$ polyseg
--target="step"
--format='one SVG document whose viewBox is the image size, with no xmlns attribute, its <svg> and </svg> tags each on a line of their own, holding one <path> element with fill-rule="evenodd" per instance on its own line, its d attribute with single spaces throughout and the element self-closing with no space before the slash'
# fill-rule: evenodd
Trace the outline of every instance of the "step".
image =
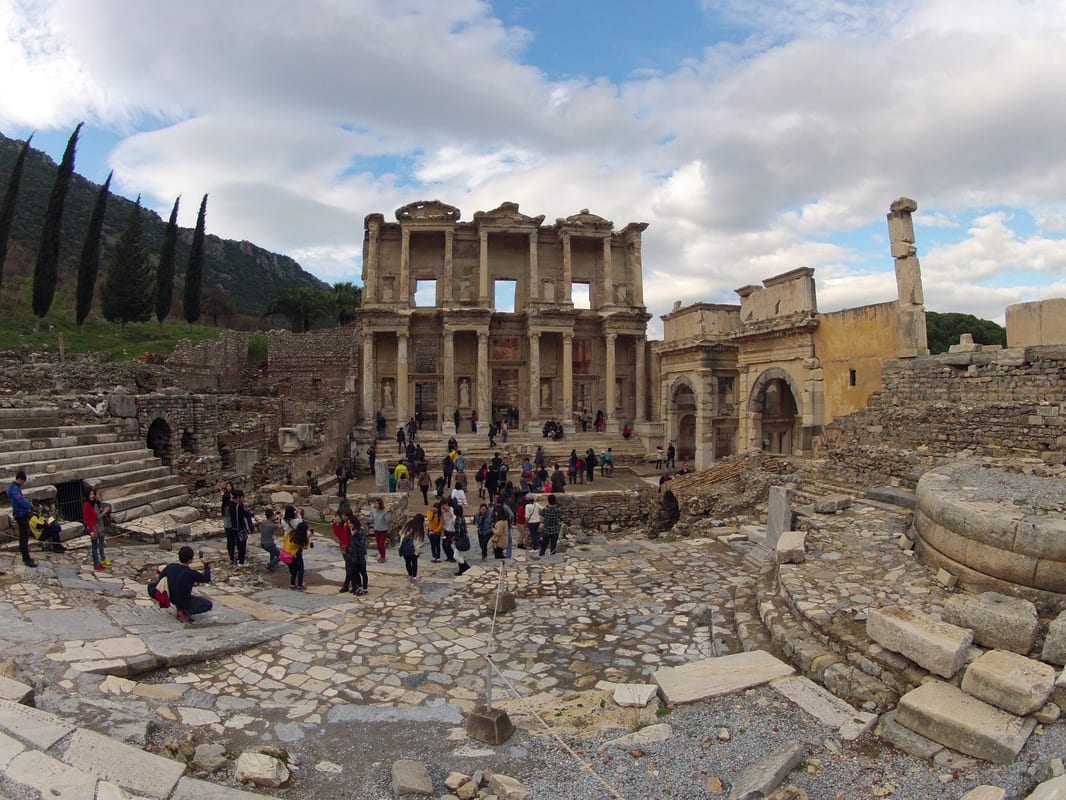
<svg viewBox="0 0 1066 800">
<path fill-rule="evenodd" d="M 60 437 L 117 433 L 116 427 L 110 424 L 102 423 L 94 423 L 90 424 L 80 424 L 45 426 L 33 428 L 8 428 L 0 427 L 0 441 L 19 439 L 26 439 Z"/>
<path fill-rule="evenodd" d="M 111 473 L 102 478 L 89 482 L 93 487 L 99 490 L 107 490 L 111 487 L 118 487 L 159 478 L 173 478 L 170 468 L 160 465 L 157 459 L 153 459 L 154 464 L 145 468 Z"/>
<path fill-rule="evenodd" d="M 895 716 L 897 722 L 907 728 L 945 746 L 974 757 L 998 763 L 1010 763 L 1017 757 L 1037 723 L 1031 718 L 1017 717 L 969 695 L 953 685 L 937 680 L 930 680 L 901 697 Z"/>
<path fill-rule="evenodd" d="M 141 505 L 134 505 L 124 511 L 113 513 L 113 521 L 120 526 L 147 516 L 161 513 L 165 511 L 187 505 L 189 498 L 188 494 L 183 488 L 171 497 L 157 496 L 149 502 Z"/>
<path fill-rule="evenodd" d="M 163 500 L 175 497 L 187 498 L 188 490 L 182 485 L 176 483 L 159 488 L 115 498 L 106 498 L 105 502 L 111 504 L 113 515 L 117 516 L 118 512 L 125 512 L 138 507 L 153 504 L 158 500 Z"/>
<path fill-rule="evenodd" d="M 44 438 L 0 440 L 0 453 L 32 453 L 47 449 L 55 449 L 104 444 L 110 444 L 121 441 L 128 441 L 127 438 L 113 432 L 108 433 L 56 436 Z"/>
<path fill-rule="evenodd" d="M 60 410 L 55 408 L 0 408 L 0 428 L 11 428 L 42 427 L 60 424 Z"/>
<path fill-rule="evenodd" d="M 159 458 L 142 455 L 137 458 L 113 463 L 93 463 L 91 459 L 79 459 L 77 463 L 63 462 L 55 472 L 35 475 L 31 472 L 29 484 L 34 485 L 52 485 L 81 480 L 91 487 L 106 486 L 100 482 L 104 479 L 110 479 L 112 485 L 124 475 L 146 469 L 160 468 Z"/>
<path fill-rule="evenodd" d="M 33 471 L 29 465 L 55 463 L 83 457 L 97 457 L 102 458 L 116 454 L 140 451 L 149 452 L 142 441 L 118 441 L 104 444 L 42 449 L 0 454 L 0 472 L 6 468 L 25 468 L 28 472 Z"/>
<path fill-rule="evenodd" d="M 175 485 L 177 481 L 167 470 L 164 474 L 140 480 L 124 475 L 116 476 L 116 480 L 105 490 L 106 502 L 113 504 L 123 498 L 145 493 Z"/>
</svg>

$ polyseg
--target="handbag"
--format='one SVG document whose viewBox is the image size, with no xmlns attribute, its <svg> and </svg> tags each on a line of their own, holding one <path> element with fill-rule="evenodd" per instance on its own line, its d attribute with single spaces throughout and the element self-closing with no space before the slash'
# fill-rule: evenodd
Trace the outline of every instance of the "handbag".
<svg viewBox="0 0 1066 800">
<path fill-rule="evenodd" d="M 470 550 L 471 544 L 469 536 L 466 530 L 462 530 L 457 536 L 455 540 L 455 546 L 458 551 L 463 552 Z"/>
<path fill-rule="evenodd" d="M 285 550 L 281 550 L 279 553 L 279 560 L 283 563 L 287 564 L 291 564 L 294 558 L 293 554 Z"/>
</svg>

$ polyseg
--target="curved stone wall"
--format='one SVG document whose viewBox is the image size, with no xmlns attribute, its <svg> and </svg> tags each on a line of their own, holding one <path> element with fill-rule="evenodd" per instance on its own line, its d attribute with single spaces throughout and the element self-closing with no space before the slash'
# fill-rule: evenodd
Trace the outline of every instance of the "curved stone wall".
<svg viewBox="0 0 1066 800">
<path fill-rule="evenodd" d="M 992 590 L 1029 599 L 1041 606 L 1057 611 L 1066 609 L 1066 520 L 1058 503 L 1048 503 L 1041 509 L 1035 482 L 1048 480 L 981 466 L 972 461 L 932 469 L 921 477 L 916 488 L 917 505 L 912 532 L 918 555 L 924 563 L 935 569 L 942 567 L 958 577 L 960 585 L 975 590 Z M 1035 491 L 1027 491 L 1027 481 Z"/>
</svg>

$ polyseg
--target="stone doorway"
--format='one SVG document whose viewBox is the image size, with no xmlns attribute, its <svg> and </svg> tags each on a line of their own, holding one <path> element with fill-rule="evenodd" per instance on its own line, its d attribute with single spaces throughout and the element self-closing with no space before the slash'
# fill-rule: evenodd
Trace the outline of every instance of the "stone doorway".
<svg viewBox="0 0 1066 800">
<path fill-rule="evenodd" d="M 763 450 L 770 453 L 787 455 L 792 454 L 794 445 L 793 438 L 799 413 L 795 396 L 789 378 L 780 370 L 771 370 L 760 377 L 753 395 L 752 410 L 759 414 L 760 429 L 759 434 L 760 445 Z"/>
<path fill-rule="evenodd" d="M 494 368 L 493 372 L 492 393 L 491 402 L 493 409 L 502 411 L 511 407 L 520 408 L 521 397 L 519 379 L 519 370 L 515 368 Z"/>
<path fill-rule="evenodd" d="M 150 424 L 147 434 L 147 446 L 157 458 L 161 460 L 164 466 L 171 467 L 171 430 L 169 424 L 161 418 L 157 418 Z"/>
<path fill-rule="evenodd" d="M 679 420 L 677 446 L 677 460 L 690 462 L 694 461 L 696 453 L 696 418 L 694 414 L 685 414 Z"/>
<path fill-rule="evenodd" d="M 421 420 L 422 429 L 430 430 L 440 430 L 438 395 L 438 386 L 436 382 L 415 382 L 415 408 L 416 418 Z"/>
</svg>

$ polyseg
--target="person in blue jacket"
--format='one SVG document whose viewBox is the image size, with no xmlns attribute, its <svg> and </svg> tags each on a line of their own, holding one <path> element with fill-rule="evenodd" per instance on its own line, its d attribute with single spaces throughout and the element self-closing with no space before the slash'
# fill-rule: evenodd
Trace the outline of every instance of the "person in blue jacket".
<svg viewBox="0 0 1066 800">
<path fill-rule="evenodd" d="M 19 548 L 23 563 L 26 567 L 37 567 L 29 552 L 29 544 L 30 534 L 29 521 L 32 511 L 32 505 L 24 496 L 22 490 L 27 481 L 27 473 L 23 470 L 18 470 L 14 481 L 7 487 L 7 494 L 19 533 Z"/>
</svg>

